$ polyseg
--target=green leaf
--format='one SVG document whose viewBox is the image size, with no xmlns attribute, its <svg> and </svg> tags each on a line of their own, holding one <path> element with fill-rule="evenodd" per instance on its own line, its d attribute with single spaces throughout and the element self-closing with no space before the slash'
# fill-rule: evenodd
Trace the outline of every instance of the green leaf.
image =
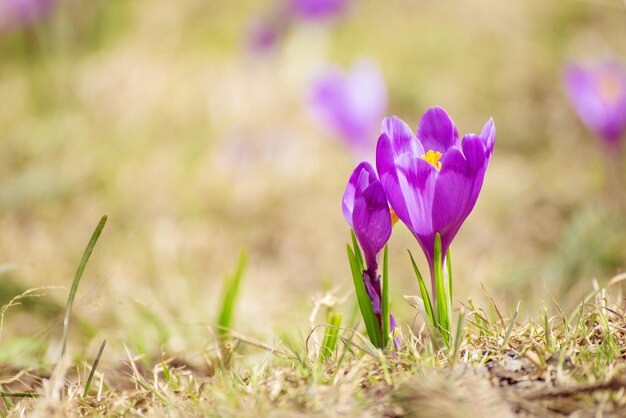
<svg viewBox="0 0 626 418">
<path fill-rule="evenodd" d="M 422 276 L 420 272 L 410 251 L 411 250 L 407 250 L 409 254 L 410 258 L 416 277 L 417 277 L 424 306 L 431 327 L 436 329 L 436 324 L 432 305 L 430 297 L 426 286 Z"/>
<path fill-rule="evenodd" d="M 104 215 L 101 219 L 93 232 L 91 237 L 84 251 L 82 258 L 80 262 L 71 287 L 66 306 L 63 331 L 63 341 L 61 355 L 62 358 L 66 351 L 67 341 L 69 330 L 69 325 L 71 309 L 74 301 L 78 286 L 82 277 L 85 268 L 95 246 L 108 219 L 107 215 Z"/>
<path fill-rule="evenodd" d="M 434 268 L 435 288 L 436 296 L 435 300 L 437 315 L 437 324 L 446 345 L 449 347 L 451 334 L 450 323 L 450 317 L 448 307 L 445 281 L 443 275 L 443 266 L 441 237 L 438 232 L 435 237 L 434 248 Z"/>
<path fill-rule="evenodd" d="M 361 271 L 365 269 L 366 268 L 363 255 L 362 253 L 355 234 L 354 230 L 351 229 L 351 235 L 353 252 L 355 256 Z"/>
<path fill-rule="evenodd" d="M 382 328 L 382 347 L 386 348 L 389 342 L 390 332 L 390 318 L 389 305 L 388 282 L 388 247 L 386 244 L 384 248 L 383 263 L 382 285 L 381 300 L 381 306 L 382 314 L 381 312 Z"/>
<path fill-rule="evenodd" d="M 375 315 L 371 301 L 365 287 L 362 275 L 362 270 L 358 264 L 358 261 L 349 244 L 347 244 L 347 252 L 358 302 L 361 313 L 364 320 L 368 335 L 370 340 L 375 347 L 381 348 L 382 342 L 381 332 L 376 315 Z"/>
<path fill-rule="evenodd" d="M 239 292 L 241 282 L 247 263 L 247 255 L 244 250 L 240 254 L 235 272 L 232 277 L 227 277 L 225 281 L 222 293 L 222 304 L 219 311 L 218 322 L 219 327 L 217 331 L 219 335 L 224 335 L 231 328 L 236 302 Z"/>
</svg>

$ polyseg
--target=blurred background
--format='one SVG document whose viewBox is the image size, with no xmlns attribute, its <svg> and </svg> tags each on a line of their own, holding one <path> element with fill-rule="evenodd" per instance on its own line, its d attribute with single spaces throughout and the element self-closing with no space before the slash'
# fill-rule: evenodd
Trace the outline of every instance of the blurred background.
<svg viewBox="0 0 626 418">
<path fill-rule="evenodd" d="M 205 324 L 215 323 L 223 277 L 234 269 L 240 249 L 249 252 L 249 262 L 235 318 L 236 330 L 271 343 L 308 335 L 313 299 L 331 290 L 337 297 L 350 296 L 339 308 L 349 316 L 355 311 L 351 278 L 344 250 L 350 231 L 341 214 L 341 195 L 359 156 L 340 135 L 324 126 L 310 109 L 311 86 L 328 65 L 347 70 L 361 59 L 377 65 L 386 87 L 386 114 L 402 117 L 414 130 L 425 109 L 440 104 L 453 117 L 461 134 L 479 131 L 490 116 L 497 126 L 496 147 L 478 203 L 454 242 L 455 300 L 486 300 L 479 283 L 484 284 L 507 313 L 522 299 L 521 314 L 533 315 L 544 306 L 553 312 L 552 296 L 566 309 L 578 303 L 594 278 L 603 283 L 626 268 L 626 219 L 618 198 L 626 192 L 615 179 L 626 176 L 623 154 L 609 158 L 601 141 L 583 127 L 565 96 L 562 77 L 565 62 L 609 56 L 626 61 L 626 4 L 622 1 L 473 0 L 449 3 L 431 0 L 353 0 L 329 13 L 303 12 L 297 16 L 281 1 L 124 0 L 1 0 L 0 19 L 0 300 L 2 304 L 29 288 L 60 285 L 5 311 L 0 360 L 33 365 L 58 348 L 65 298 L 84 248 L 102 213 L 110 217 L 86 271 L 75 304 L 76 325 L 70 337 L 75 352 L 95 351 L 102 337 L 119 350 L 124 340 L 132 350 L 155 354 L 163 350 L 199 352 L 212 337 Z M 402 300 L 402 295 L 419 293 L 405 250 L 410 247 L 425 267 L 418 245 L 404 226 L 397 224 L 390 242 L 392 309 L 400 323 L 413 324 L 415 311 Z"/>
</svg>

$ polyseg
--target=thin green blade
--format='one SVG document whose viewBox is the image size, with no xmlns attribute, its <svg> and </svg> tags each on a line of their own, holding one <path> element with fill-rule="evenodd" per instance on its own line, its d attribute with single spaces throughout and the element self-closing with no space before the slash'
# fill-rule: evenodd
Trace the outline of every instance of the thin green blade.
<svg viewBox="0 0 626 418">
<path fill-rule="evenodd" d="M 225 280 L 224 287 L 222 294 L 222 304 L 219 311 L 218 322 L 218 335 L 225 335 L 231 327 L 237 299 L 239 292 L 240 286 L 247 264 L 247 255 L 245 251 L 241 251 L 235 272 L 233 276 Z"/>
<path fill-rule="evenodd" d="M 106 340 L 103 340 L 100 347 L 93 364 L 84 388 L 83 394 L 83 398 L 87 397 L 91 384 L 101 357 L 103 353 L 106 344 Z"/>
<path fill-rule="evenodd" d="M 64 321 L 61 357 L 63 357 L 66 351 L 71 309 L 76 295 L 77 289 L 88 261 L 106 223 L 109 216 L 104 215 L 99 222 L 94 231 L 84 251 L 82 258 L 80 262 L 71 287 L 66 306 Z"/>
<path fill-rule="evenodd" d="M 408 251 L 413 268 L 418 281 L 422 298 L 428 319 L 430 322 L 431 327 L 436 328 L 436 324 L 432 305 L 430 297 L 426 286 L 422 276 L 418 268 L 410 250 L 406 250 Z"/>
<path fill-rule="evenodd" d="M 362 271 L 357 264 L 358 262 L 349 244 L 347 244 L 347 252 L 358 302 L 361 313 L 364 320 L 368 335 L 373 345 L 378 348 L 381 348 L 382 341 L 381 332 L 376 315 L 375 315 L 371 301 L 366 290 L 362 275 Z"/>
</svg>

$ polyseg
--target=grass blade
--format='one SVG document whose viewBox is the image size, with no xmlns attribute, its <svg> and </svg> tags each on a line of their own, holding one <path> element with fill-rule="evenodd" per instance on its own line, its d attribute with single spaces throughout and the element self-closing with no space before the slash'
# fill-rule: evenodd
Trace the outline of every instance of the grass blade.
<svg viewBox="0 0 626 418">
<path fill-rule="evenodd" d="M 509 325 L 506 330 L 501 347 L 501 348 L 505 348 L 507 345 L 509 341 L 519 313 L 519 309 L 521 301 L 517 303 L 517 307 L 515 313 L 512 318 Z"/>
<path fill-rule="evenodd" d="M 411 252 L 407 250 L 409 254 L 412 265 L 419 284 L 421 294 L 424 305 L 431 327 L 436 328 L 435 318 L 431 301 L 428 291 L 422 276 L 416 264 Z"/>
<path fill-rule="evenodd" d="M 342 313 L 337 313 L 329 312 L 328 319 L 328 325 L 325 331 L 323 340 L 319 355 L 319 360 L 323 361 L 331 357 L 335 350 L 336 345 L 338 338 L 339 327 L 341 326 L 342 318 Z"/>
<path fill-rule="evenodd" d="M 349 244 L 347 244 L 347 252 L 358 302 L 361 313 L 364 320 L 367 332 L 371 342 L 376 348 L 381 348 L 382 341 L 381 332 L 376 315 L 375 315 L 371 301 L 365 287 L 362 275 L 362 270 L 358 264 L 358 261 Z"/>
<path fill-rule="evenodd" d="M 382 285 L 381 300 L 381 307 L 382 337 L 382 347 L 384 348 L 388 345 L 390 334 L 390 316 L 389 307 L 388 274 L 388 247 L 386 244 L 384 248 L 383 263 Z"/>
<path fill-rule="evenodd" d="M 11 392 L 0 392 L 0 397 L 5 398 L 37 398 L 44 397 L 44 394 L 38 393 L 31 393 Z"/>
<path fill-rule="evenodd" d="M 71 309 L 74 301 L 78 286 L 83 274 L 84 270 L 94 248 L 96 243 L 99 238 L 108 218 L 105 214 L 99 222 L 94 231 L 85 249 L 80 263 L 72 284 L 68 298 L 65 312 L 63 334 L 63 340 L 61 356 L 62 358 L 66 351 L 67 342 Z"/>
<path fill-rule="evenodd" d="M 231 327 L 237 298 L 239 294 L 240 285 L 247 263 L 247 255 L 243 250 L 240 254 L 235 272 L 232 277 L 227 277 L 225 281 L 221 299 L 223 301 L 219 311 L 218 322 L 219 327 L 217 331 L 219 335 L 225 335 Z"/>
<path fill-rule="evenodd" d="M 88 394 L 89 389 L 93 378 L 101 357 L 106 344 L 106 340 L 103 340 L 93 364 L 87 380 L 84 389 L 83 394 L 83 398 L 85 398 Z"/>
<path fill-rule="evenodd" d="M 451 359 L 451 364 L 455 364 L 463 337 L 463 330 L 465 315 L 465 311 L 461 310 L 458 320 L 454 343 L 454 347 Z"/>
</svg>

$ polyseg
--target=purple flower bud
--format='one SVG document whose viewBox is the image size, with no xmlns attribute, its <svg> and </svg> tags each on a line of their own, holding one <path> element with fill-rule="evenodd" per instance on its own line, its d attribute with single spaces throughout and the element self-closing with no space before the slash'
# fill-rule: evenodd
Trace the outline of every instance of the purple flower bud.
<svg viewBox="0 0 626 418">
<path fill-rule="evenodd" d="M 353 229 L 363 251 L 368 269 L 376 279 L 375 274 L 378 267 L 377 256 L 389 239 L 392 231 L 392 220 L 388 202 L 383 188 L 372 166 L 366 161 L 357 166 L 350 178 L 343 197 L 342 207 L 345 219 Z"/>
<path fill-rule="evenodd" d="M 348 182 L 342 201 L 342 208 L 345 219 L 353 229 L 364 255 L 367 268 L 363 273 L 363 280 L 374 311 L 381 324 L 381 285 L 380 276 L 377 271 L 378 267 L 378 255 L 390 238 L 393 226 L 389 205 L 383 188 L 372 166 L 366 162 L 362 162 L 354 170 Z M 392 319 L 391 330 L 395 329 L 395 320 Z"/>
</svg>

